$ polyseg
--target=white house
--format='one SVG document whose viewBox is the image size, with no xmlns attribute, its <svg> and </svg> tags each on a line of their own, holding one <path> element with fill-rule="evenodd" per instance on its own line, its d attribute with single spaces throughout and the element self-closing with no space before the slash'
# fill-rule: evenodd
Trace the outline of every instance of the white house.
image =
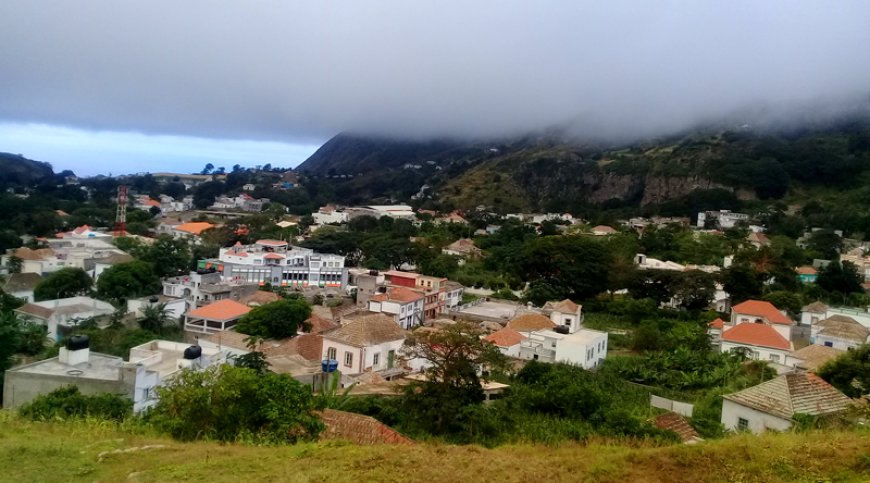
<svg viewBox="0 0 870 483">
<path fill-rule="evenodd" d="M 520 354 L 520 344 L 526 337 L 521 333 L 510 328 L 503 328 L 485 337 L 484 339 L 492 343 L 499 348 L 500 352 L 506 356 L 510 357 L 519 358 Z"/>
<path fill-rule="evenodd" d="M 582 307 L 567 299 L 551 305 L 552 309 L 549 322 L 556 325 L 553 329 L 534 330 L 529 332 L 521 343 L 519 357 L 528 360 L 538 360 L 544 362 L 563 362 L 576 365 L 588 369 L 594 368 L 606 358 L 608 334 L 605 332 L 583 329 Z M 512 321 L 516 322 L 519 318 Z"/>
<path fill-rule="evenodd" d="M 859 323 L 853 318 L 842 315 L 833 315 L 823 320 L 819 321 L 811 327 L 811 343 L 825 346 L 841 350 L 851 350 L 870 341 L 870 330 Z"/>
<path fill-rule="evenodd" d="M 112 315 L 116 311 L 112 305 L 106 302 L 83 296 L 74 297 L 27 303 L 15 310 L 18 314 L 34 323 L 45 326 L 47 330 L 47 337 L 53 340 L 61 340 L 61 335 L 58 328 L 62 327 L 71 328 L 90 318 Z"/>
<path fill-rule="evenodd" d="M 401 327 L 405 329 L 410 329 L 417 326 L 422 325 L 424 317 L 424 307 L 425 295 L 423 292 L 400 286 L 386 288 L 386 293 L 378 293 L 371 297 L 368 303 L 368 310 L 372 312 L 377 312 L 389 314 L 395 317 L 395 322 Z"/>
<path fill-rule="evenodd" d="M 41 275 L 37 273 L 13 273 L 7 276 L 2 288 L 3 292 L 28 302 L 34 302 L 34 289 L 43 279 Z"/>
<path fill-rule="evenodd" d="M 721 422 L 726 429 L 738 431 L 750 431 L 757 434 L 768 430 L 785 431 L 792 427 L 794 415 L 799 414 L 821 416 L 839 413 L 847 409 L 853 403 L 849 398 L 813 373 L 805 372 L 791 372 L 736 393 L 724 395 Z"/>
<path fill-rule="evenodd" d="M 721 336 L 721 352 L 745 351 L 751 359 L 767 361 L 777 364 L 784 364 L 793 349 L 791 342 L 785 338 L 773 327 L 767 324 L 750 322 L 742 322 L 733 327 L 725 326 Z"/>
<path fill-rule="evenodd" d="M 835 315 L 845 316 L 854 320 L 866 328 L 870 328 L 870 311 L 865 309 L 861 309 L 846 307 L 830 307 L 821 302 L 815 302 L 803 307 L 801 315 L 801 325 L 810 326 L 814 325 L 820 321 L 831 317 Z"/>
<path fill-rule="evenodd" d="M 153 295 L 155 296 L 144 297 L 127 300 L 127 312 L 133 314 L 137 317 L 141 317 L 145 308 L 162 304 L 163 303 L 167 316 L 177 321 L 183 316 L 187 308 L 187 301 L 183 298 L 171 297 L 163 295 Z"/>
<path fill-rule="evenodd" d="M 375 372 L 393 368 L 396 364 L 396 355 L 403 345 L 407 332 L 395 323 L 391 316 L 384 314 L 363 313 L 354 316 L 350 316 L 343 320 L 343 325 L 336 329 L 322 334 L 323 341 L 322 352 L 322 359 L 338 360 L 338 370 L 344 374 L 349 375 L 371 371 Z"/>
<path fill-rule="evenodd" d="M 334 224 L 342 224 L 348 222 L 348 213 L 342 209 L 338 208 L 333 205 L 326 205 L 319 208 L 317 212 L 312 212 L 312 217 L 317 225 Z"/>
<path fill-rule="evenodd" d="M 739 324 L 749 322 L 763 324 L 773 327 L 779 334 L 787 340 L 791 339 L 791 328 L 795 323 L 783 312 L 778 309 L 768 301 L 748 300 L 732 307 L 729 326 L 733 327 Z"/>
<path fill-rule="evenodd" d="M 233 300 L 228 299 L 224 299 L 190 311 L 184 314 L 184 330 L 191 333 L 198 334 L 213 334 L 219 331 L 231 330 L 242 317 L 252 310 L 251 308 Z"/>
</svg>

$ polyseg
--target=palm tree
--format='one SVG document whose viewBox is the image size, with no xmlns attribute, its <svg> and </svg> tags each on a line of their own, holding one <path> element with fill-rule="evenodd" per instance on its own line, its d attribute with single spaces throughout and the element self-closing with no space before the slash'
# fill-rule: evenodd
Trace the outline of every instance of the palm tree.
<svg viewBox="0 0 870 483">
<path fill-rule="evenodd" d="M 142 309 L 142 317 L 138 318 L 138 323 L 141 329 L 150 331 L 159 334 L 163 332 L 167 325 L 171 325 L 173 321 L 164 303 L 154 305 L 150 305 Z"/>
</svg>

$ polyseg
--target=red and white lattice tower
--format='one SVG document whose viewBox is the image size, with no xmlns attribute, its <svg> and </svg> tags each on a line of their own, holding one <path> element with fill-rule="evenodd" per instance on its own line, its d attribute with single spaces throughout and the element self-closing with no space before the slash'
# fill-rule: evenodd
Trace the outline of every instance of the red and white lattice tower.
<svg viewBox="0 0 870 483">
<path fill-rule="evenodd" d="M 127 187 L 124 185 L 119 185 L 117 195 L 117 206 L 115 228 L 116 236 L 126 236 L 126 217 L 128 200 L 127 191 Z"/>
</svg>

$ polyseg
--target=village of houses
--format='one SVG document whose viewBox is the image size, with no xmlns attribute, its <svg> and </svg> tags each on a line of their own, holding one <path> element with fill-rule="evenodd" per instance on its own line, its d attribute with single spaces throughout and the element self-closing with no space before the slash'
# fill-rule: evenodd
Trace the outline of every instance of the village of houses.
<svg viewBox="0 0 870 483">
<path fill-rule="evenodd" d="M 388 394 L 424 369 L 423 362 L 405 357 L 403 346 L 408 333 L 421 327 L 437 330 L 461 320 L 477 323 L 488 335 L 484 337 L 512 360 L 571 364 L 593 371 L 608 357 L 608 331 L 586 328 L 582 300 L 551 300 L 542 306 L 489 298 L 486 290 L 465 287 L 447 278 L 418 273 L 411 267 L 381 271 L 346 266 L 345 256 L 318 252 L 295 245 L 324 225 L 341 225 L 358 216 L 387 217 L 417 221 L 422 213 L 441 223 L 466 223 L 462 212 L 440 213 L 415 211 L 410 205 L 341 206 L 328 205 L 311 214 L 315 224 L 288 240 L 267 239 L 221 248 L 218 258 L 200 261 L 198 270 L 164 279 L 160 293 L 127 301 L 125 311 L 134 318 L 150 305 L 161 304 L 184 329 L 184 341 L 154 340 L 131 349 L 127 359 L 95 353 L 80 339 L 61 341 L 62 333 L 88 319 L 107 320 L 118 310 L 112 304 L 86 296 L 35 301 L 32 292 L 42 278 L 64 267 L 81 267 L 96 281 L 108 267 L 134 259 L 114 245 L 112 229 L 80 226 L 43 241 L 44 249 L 17 248 L 3 256 L 4 267 L 12 256 L 21 260 L 21 272 L 8 274 L 2 290 L 27 302 L 15 311 L 22 317 L 46 327 L 49 339 L 65 343 L 56 357 L 10 368 L 5 375 L 3 407 L 17 407 L 59 387 L 74 383 L 83 393 L 114 392 L 129 395 L 137 412 L 155 404 L 156 388 L 182 370 L 200 370 L 258 349 L 265 354 L 272 371 L 289 374 L 307 385 L 321 378 L 324 360 L 337 360 L 343 386 L 352 388 L 351 394 Z M 726 429 L 758 432 L 789 429 L 795 414 L 823 415 L 840 412 L 856 403 L 813 373 L 826 362 L 870 341 L 870 311 L 811 302 L 794 319 L 772 303 L 760 300 L 733 301 L 720 283 L 710 307 L 722 316 L 709 322 L 710 343 L 721 352 L 738 351 L 775 369 L 776 377 L 724 397 L 721 422 Z M 234 327 L 252 308 L 281 299 L 277 292 L 262 290 L 265 285 L 296 290 L 322 301 L 314 306 L 308 331 L 284 340 L 264 340 L 256 349 Z M 160 211 L 157 233 L 196 241 L 216 223 L 196 220 L 191 199 L 132 197 L 133 207 Z M 251 198 L 248 184 L 237 197 L 219 196 L 207 211 L 219 218 L 242 212 L 260 212 L 269 200 Z M 617 226 L 595 226 L 582 230 L 585 236 L 607 237 L 621 230 L 643 231 L 649 225 L 689 224 L 688 218 L 632 218 Z M 730 260 L 724 258 L 720 265 L 691 266 L 638 254 L 634 260 L 638 270 L 701 271 L 714 273 L 728 267 Z M 723 230 L 749 221 L 749 215 L 725 211 L 699 213 L 696 231 Z M 568 214 L 514 214 L 506 216 L 531 225 L 557 219 L 562 227 L 583 224 Z M 465 237 L 445 246 L 443 253 L 470 260 L 483 255 L 472 239 Z M 660 421 L 665 427 L 679 426 L 685 411 L 672 401 Z M 870 278 L 870 261 L 859 248 L 842 255 Z M 813 283 L 824 260 L 814 265 L 795 268 L 802 283 Z M 763 227 L 749 224 L 748 242 L 758 247 L 768 243 Z M 484 387 L 487 397 L 496 397 L 509 386 L 491 382 Z M 158 174 L 192 182 L 202 182 L 196 175 Z M 289 217 L 276 223 L 283 227 L 295 226 L 298 221 Z M 493 224 L 477 231 L 484 235 L 500 228 Z M 687 441 L 698 438 L 688 430 Z"/>
</svg>

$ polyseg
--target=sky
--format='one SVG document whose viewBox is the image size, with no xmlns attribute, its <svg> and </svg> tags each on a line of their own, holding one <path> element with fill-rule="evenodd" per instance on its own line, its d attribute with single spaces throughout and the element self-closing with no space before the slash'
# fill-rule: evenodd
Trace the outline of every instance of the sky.
<svg viewBox="0 0 870 483">
<path fill-rule="evenodd" d="M 538 1 L 283 1 L 215 2 L 207 0 L 128 2 L 101 0 L 62 3 L 55 0 L 5 0 L 0 3 L 0 148 L 83 174 L 155 171 L 199 171 L 206 164 L 294 166 L 338 132 L 421 139 L 436 137 L 479 138 L 517 135 L 557 127 L 578 138 L 624 140 L 666 134 L 725 119 L 771 119 L 777 122 L 793 122 L 865 108 L 870 101 L 870 2 L 863 0 L 820 1 L 786 0 Z"/>
</svg>

